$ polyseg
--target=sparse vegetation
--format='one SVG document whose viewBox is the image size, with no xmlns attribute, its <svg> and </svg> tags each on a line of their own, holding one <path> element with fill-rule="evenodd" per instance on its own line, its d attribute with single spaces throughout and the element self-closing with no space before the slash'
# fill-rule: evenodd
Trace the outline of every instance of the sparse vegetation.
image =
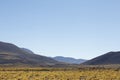
<svg viewBox="0 0 120 80">
<path fill-rule="evenodd" d="M 84 70 L 77 68 L 78 69 L 68 68 L 67 69 L 61 68 L 0 68 L 0 80 L 120 80 L 120 72 L 119 67 L 116 71 L 116 69 L 109 69 L 105 68 L 103 69 L 104 68 L 96 69 L 92 68 L 88 69 L 84 69 Z"/>
</svg>

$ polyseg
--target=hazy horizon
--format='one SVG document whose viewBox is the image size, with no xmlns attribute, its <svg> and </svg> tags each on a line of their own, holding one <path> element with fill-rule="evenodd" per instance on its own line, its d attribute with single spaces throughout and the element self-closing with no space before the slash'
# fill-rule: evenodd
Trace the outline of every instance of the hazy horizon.
<svg viewBox="0 0 120 80">
<path fill-rule="evenodd" d="M 62 0 L 58 1 L 54 0 L 47 0 L 43 1 L 39 0 L 9 0 L 5 1 L 4 0 L 0 1 L 0 34 L 1 36 L 0 41 L 12 43 L 18 45 L 16 46 L 27 48 L 31 50 L 37 54 L 54 57 L 55 56 L 62 56 L 69 57 L 86 59 L 90 59 L 95 57 L 106 53 L 110 51 L 120 51 L 120 42 L 119 44 L 120 38 L 119 36 L 120 32 L 120 4 L 119 6 L 120 2 L 119 0 L 88 0 L 84 1 L 80 0 Z"/>
</svg>

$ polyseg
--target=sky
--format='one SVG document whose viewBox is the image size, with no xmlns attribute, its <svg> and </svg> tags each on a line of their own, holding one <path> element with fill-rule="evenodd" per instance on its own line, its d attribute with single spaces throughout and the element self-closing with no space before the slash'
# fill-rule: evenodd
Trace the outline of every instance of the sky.
<svg viewBox="0 0 120 80">
<path fill-rule="evenodd" d="M 31 50 L 37 54 L 54 57 L 55 56 L 62 56 L 69 57 L 86 59 L 90 59 L 95 57 L 106 53 L 110 51 L 120 51 L 120 0 L 0 0 L 0 41 L 12 43 L 18 45 L 16 46 L 27 48 Z"/>
</svg>

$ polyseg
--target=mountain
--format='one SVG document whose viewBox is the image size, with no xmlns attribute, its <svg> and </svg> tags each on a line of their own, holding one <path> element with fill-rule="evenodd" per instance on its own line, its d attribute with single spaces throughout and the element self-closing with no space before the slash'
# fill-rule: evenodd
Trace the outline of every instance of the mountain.
<svg viewBox="0 0 120 80">
<path fill-rule="evenodd" d="M 68 63 L 73 64 L 80 64 L 86 61 L 87 60 L 81 59 L 77 59 L 69 57 L 55 56 L 57 57 L 53 57 L 53 59 L 57 60 L 56 61 Z"/>
<path fill-rule="evenodd" d="M 97 57 L 88 61 L 82 64 L 89 65 L 103 65 L 116 64 L 120 64 L 120 51 L 116 52 L 109 52 L 103 55 Z"/>
<path fill-rule="evenodd" d="M 30 54 L 34 54 L 35 53 L 30 50 L 26 48 L 21 48 L 21 50 L 25 51 L 25 52 Z"/>
<path fill-rule="evenodd" d="M 19 48 L 19 47 L 15 45 L 10 43 L 0 42 L 0 65 L 22 65 L 37 66 L 49 66 L 60 65 L 64 65 L 64 64 L 48 57 L 43 56 L 35 54 L 31 51 L 27 49 L 23 48 Z"/>
</svg>

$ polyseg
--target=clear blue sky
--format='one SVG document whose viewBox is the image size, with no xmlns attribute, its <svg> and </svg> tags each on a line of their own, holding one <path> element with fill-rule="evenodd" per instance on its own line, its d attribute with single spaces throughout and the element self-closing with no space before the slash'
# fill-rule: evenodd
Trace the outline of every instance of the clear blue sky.
<svg viewBox="0 0 120 80">
<path fill-rule="evenodd" d="M 39 54 L 47 56 L 65 56 L 77 58 L 91 59 L 92 58 L 100 55 L 110 51 L 120 51 L 120 0 L 0 0 L 0 41 L 8 42 L 13 43 L 19 46 L 20 47 L 24 47 L 30 49 L 36 53 Z"/>
</svg>

